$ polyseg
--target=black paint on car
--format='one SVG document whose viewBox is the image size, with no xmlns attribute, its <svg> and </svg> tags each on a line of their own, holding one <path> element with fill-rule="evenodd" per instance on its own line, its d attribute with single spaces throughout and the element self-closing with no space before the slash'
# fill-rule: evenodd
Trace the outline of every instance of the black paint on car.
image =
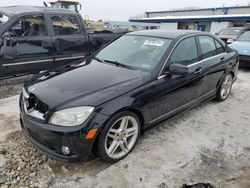
<svg viewBox="0 0 250 188">
<path fill-rule="evenodd" d="M 69 162 L 79 160 L 92 155 L 97 155 L 104 161 L 114 162 L 123 159 L 132 151 L 141 133 L 148 128 L 201 103 L 216 98 L 219 102 L 227 99 L 238 72 L 238 56 L 237 52 L 228 47 L 219 39 L 213 35 L 203 32 L 178 30 L 174 31 L 149 30 L 129 33 L 123 36 L 107 46 L 85 61 L 73 62 L 68 66 L 38 75 L 25 84 L 20 98 L 21 122 L 23 133 L 30 141 L 56 159 Z"/>
</svg>

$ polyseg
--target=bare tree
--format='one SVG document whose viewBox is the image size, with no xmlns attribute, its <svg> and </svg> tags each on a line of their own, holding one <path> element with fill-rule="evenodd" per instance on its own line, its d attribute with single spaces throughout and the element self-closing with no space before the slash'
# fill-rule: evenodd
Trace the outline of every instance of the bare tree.
<svg viewBox="0 0 250 188">
<path fill-rule="evenodd" d="M 144 13 L 140 13 L 142 14 L 133 15 L 128 18 L 130 19 L 140 19 L 145 17 L 145 14 Z"/>
</svg>

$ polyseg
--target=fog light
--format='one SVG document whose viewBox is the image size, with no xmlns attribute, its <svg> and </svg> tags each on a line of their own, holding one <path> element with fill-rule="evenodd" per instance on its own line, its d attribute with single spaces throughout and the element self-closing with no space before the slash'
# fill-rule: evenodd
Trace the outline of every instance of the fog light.
<svg viewBox="0 0 250 188">
<path fill-rule="evenodd" d="M 64 155 L 69 155 L 70 153 L 70 151 L 69 147 L 65 146 L 61 146 L 63 147 L 61 148 Z"/>
</svg>

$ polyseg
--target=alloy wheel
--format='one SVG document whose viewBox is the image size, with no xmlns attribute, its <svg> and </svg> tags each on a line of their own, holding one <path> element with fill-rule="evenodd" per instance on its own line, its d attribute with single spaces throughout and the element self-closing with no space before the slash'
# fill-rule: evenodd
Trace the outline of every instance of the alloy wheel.
<svg viewBox="0 0 250 188">
<path fill-rule="evenodd" d="M 226 99 L 229 95 L 231 91 L 233 80 L 232 76 L 233 75 L 230 74 L 226 75 L 221 85 L 221 87 L 220 94 L 222 99 Z"/>
<path fill-rule="evenodd" d="M 138 135 L 139 130 L 139 126 L 137 121 L 134 117 L 130 116 L 124 116 L 120 118 L 115 122 L 114 122 L 107 133 L 105 141 L 105 149 L 106 153 L 110 158 L 114 159 L 118 159 L 123 157 L 129 153 L 133 148 L 136 142 Z"/>
</svg>

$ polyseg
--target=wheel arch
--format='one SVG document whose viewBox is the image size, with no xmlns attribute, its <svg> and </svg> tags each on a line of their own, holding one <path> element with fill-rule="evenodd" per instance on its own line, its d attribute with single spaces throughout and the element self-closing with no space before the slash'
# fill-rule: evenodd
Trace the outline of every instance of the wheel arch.
<svg viewBox="0 0 250 188">
<path fill-rule="evenodd" d="M 233 77 L 234 79 L 235 77 L 235 72 L 232 70 L 228 71 L 225 71 L 221 77 L 217 84 L 217 91 L 219 89 L 223 80 L 227 74 L 231 74 Z"/>
<path fill-rule="evenodd" d="M 126 107 L 122 108 L 116 111 L 112 114 L 110 116 L 105 122 L 98 132 L 98 133 L 94 141 L 92 150 L 94 154 L 95 153 L 97 152 L 97 146 L 98 140 L 100 136 L 100 135 L 104 128 L 112 118 L 116 116 L 118 114 L 122 112 L 131 112 L 135 114 L 136 114 L 139 119 L 140 123 L 140 135 L 143 134 L 144 126 L 144 117 L 141 111 L 135 108 L 131 107 Z"/>
</svg>

